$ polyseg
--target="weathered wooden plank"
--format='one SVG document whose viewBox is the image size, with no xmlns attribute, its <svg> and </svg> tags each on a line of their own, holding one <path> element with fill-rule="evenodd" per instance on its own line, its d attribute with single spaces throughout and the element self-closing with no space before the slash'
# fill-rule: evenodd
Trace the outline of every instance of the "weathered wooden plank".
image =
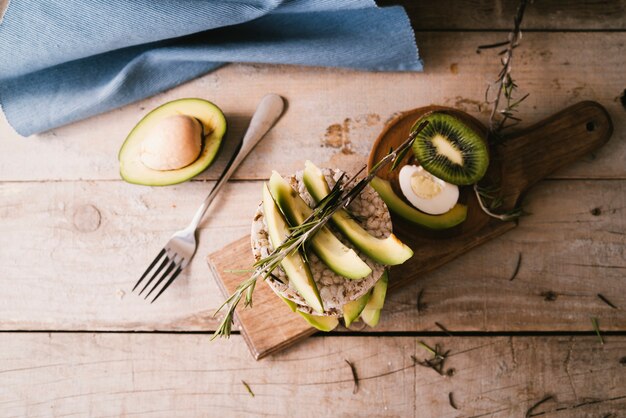
<svg viewBox="0 0 626 418">
<path fill-rule="evenodd" d="M 260 198 L 261 182 L 236 182 L 229 184 L 201 226 L 198 254 L 188 269 L 155 305 L 145 304 L 129 291 L 145 267 L 174 231 L 183 227 L 208 189 L 211 183 L 194 182 L 167 188 L 140 188 L 120 182 L 87 182 L 5 183 L 0 185 L 0 314 L 0 328 L 7 330 L 136 330 L 212 330 L 216 323 L 210 316 L 223 299 L 205 263 L 206 255 L 249 233 L 250 220 Z M 626 182 L 619 180 L 593 181 L 553 181 L 542 182 L 527 198 L 527 209 L 533 214 L 521 220 L 518 228 L 426 276 L 390 297 L 378 330 L 436 330 L 435 320 L 454 330 L 591 330 L 590 316 L 598 316 L 602 330 L 622 330 L 626 327 L 624 279 Z M 520 251 L 524 256 L 517 279 L 509 281 Z M 597 298 L 596 293 L 602 293 L 621 309 L 612 309 Z M 416 308 L 417 292 L 422 289 L 425 308 L 418 312 Z"/>
<path fill-rule="evenodd" d="M 560 337 L 430 338 L 423 341 L 450 351 L 444 370 L 455 369 L 453 377 L 443 377 L 430 369 L 414 365 L 411 355 L 420 360 L 431 356 L 413 337 L 334 337 L 312 338 L 292 349 L 257 363 L 249 355 L 241 337 L 212 342 L 207 335 L 97 334 L 20 334 L 2 333 L 0 339 L 4 354 L 0 359 L 0 400 L 3 416 L 165 416 L 169 417 L 218 416 L 349 416 L 386 417 L 413 416 L 454 417 L 484 416 L 499 417 L 524 416 L 527 409 L 547 395 L 555 397 L 533 411 L 544 416 L 622 416 L 626 409 L 626 376 L 622 362 L 626 346 L 626 337 L 610 336 L 602 346 L 595 337 Z M 352 361 L 359 377 L 358 391 L 353 393 L 354 384 L 350 369 L 344 360 Z M 456 410 L 449 404 L 449 393 L 453 394 Z M 248 384 L 255 396 L 248 393 L 241 381 Z"/>
<path fill-rule="evenodd" d="M 0 122 L 0 181 L 118 179 L 117 152 L 127 132 L 148 110 L 165 101 L 181 97 L 198 96 L 213 100 L 223 108 L 230 123 L 229 135 L 221 157 L 201 178 L 217 178 L 232 151 L 232 139 L 241 135 L 260 97 L 271 90 L 282 95 L 289 101 L 289 111 L 234 176 L 239 179 L 266 179 L 273 168 L 286 173 L 301 168 L 304 158 L 349 169 L 363 160 L 384 124 L 395 112 L 432 104 L 450 105 L 466 111 L 484 121 L 488 118 L 488 111 L 483 101 L 486 84 L 498 73 L 498 60 L 493 51 L 476 54 L 476 46 L 501 40 L 502 33 L 419 32 L 416 37 L 427 68 L 424 74 L 395 73 L 389 74 L 285 66 L 231 65 L 167 92 L 129 106 L 34 137 L 23 139 L 12 133 L 5 121 Z M 608 108 L 615 124 L 615 132 L 611 141 L 593 158 L 586 159 L 558 173 L 557 177 L 578 178 L 626 178 L 626 121 L 620 98 L 625 88 L 623 74 L 626 33 L 527 33 L 515 59 L 513 74 L 523 93 L 531 93 L 519 110 L 525 124 L 534 123 L 567 106 L 584 99 L 596 100 Z M 598 51 L 602 51 L 602 59 L 598 59 Z"/>
<path fill-rule="evenodd" d="M 411 18 L 412 26 L 417 30 L 488 30 L 492 29 L 507 30 L 511 28 L 513 20 L 519 0 L 454 0 L 430 1 L 392 0 L 380 0 L 376 3 L 382 6 L 389 5 L 403 5 Z M 523 29 L 530 30 L 626 30 L 626 2 L 622 0 L 552 0 L 547 2 L 536 1 L 528 3 L 523 22 Z"/>
</svg>

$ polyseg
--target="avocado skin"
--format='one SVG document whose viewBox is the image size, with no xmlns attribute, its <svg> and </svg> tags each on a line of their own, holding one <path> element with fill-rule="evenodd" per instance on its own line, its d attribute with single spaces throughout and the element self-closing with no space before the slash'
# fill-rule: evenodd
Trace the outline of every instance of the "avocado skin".
<svg viewBox="0 0 626 418">
<path fill-rule="evenodd" d="M 346 278 L 356 280 L 361 279 L 371 274 L 372 270 L 354 251 L 341 243 L 325 225 L 310 240 L 311 246 L 320 259 L 334 272 Z M 306 203 L 287 181 L 280 176 L 277 172 L 273 172 L 270 178 L 269 185 L 270 192 L 287 220 L 292 227 L 300 224 L 309 216 L 312 211 Z"/>
<path fill-rule="evenodd" d="M 371 290 L 359 298 L 344 305 L 343 308 L 343 316 L 346 327 L 349 327 L 359 316 L 367 304 L 371 296 L 372 292 Z"/>
<path fill-rule="evenodd" d="M 304 261 L 300 253 L 298 251 L 288 255 L 281 261 L 281 265 L 294 287 L 312 309 L 319 313 L 324 313 L 323 303 L 320 297 L 319 292 L 308 265 Z M 278 247 L 282 242 L 289 232 L 287 223 L 280 212 L 265 182 L 263 188 L 263 207 L 270 240 L 274 248 Z"/>
<path fill-rule="evenodd" d="M 129 183 L 150 186 L 166 186 L 184 182 L 203 172 L 216 158 L 227 130 L 227 121 L 221 109 L 211 102 L 198 98 L 184 98 L 168 102 L 152 110 L 139 121 L 127 136 L 118 154 L 118 159 L 120 163 L 120 175 L 123 180 Z M 166 117 L 179 114 L 190 116 L 202 123 L 205 134 L 200 155 L 193 163 L 180 169 L 163 171 L 153 170 L 143 165 L 140 158 L 140 145 L 151 126 Z"/>
<path fill-rule="evenodd" d="M 365 230 L 344 210 L 339 210 L 332 216 L 331 221 L 352 244 L 369 257 L 380 264 L 387 265 L 400 265 L 413 256 L 413 251 L 392 234 L 388 238 L 381 239 L 374 237 Z M 308 191 L 316 202 L 320 201 L 330 193 L 330 189 L 323 174 L 320 169 L 311 162 L 307 160 L 305 163 L 305 168 L 303 178 L 304 183 Z"/>
<path fill-rule="evenodd" d="M 388 181 L 375 176 L 369 184 L 375 189 L 391 211 L 411 222 L 430 229 L 437 230 L 449 229 L 462 223 L 467 217 L 467 206 L 458 203 L 449 211 L 441 215 L 431 215 L 421 212 L 405 203 L 401 198 L 396 195 Z"/>
</svg>

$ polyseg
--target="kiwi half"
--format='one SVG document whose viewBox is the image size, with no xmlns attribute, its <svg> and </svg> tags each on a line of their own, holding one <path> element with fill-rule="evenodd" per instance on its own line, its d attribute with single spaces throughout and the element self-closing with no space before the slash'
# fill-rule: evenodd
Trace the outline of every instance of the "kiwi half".
<svg viewBox="0 0 626 418">
<path fill-rule="evenodd" d="M 489 164 L 489 157 L 487 145 L 480 135 L 454 116 L 440 112 L 434 112 L 423 116 L 413 125 L 412 130 L 426 120 L 430 123 L 418 134 L 413 145 L 413 151 L 416 158 L 426 171 L 447 182 L 458 185 L 468 185 L 476 183 L 484 176 Z"/>
</svg>

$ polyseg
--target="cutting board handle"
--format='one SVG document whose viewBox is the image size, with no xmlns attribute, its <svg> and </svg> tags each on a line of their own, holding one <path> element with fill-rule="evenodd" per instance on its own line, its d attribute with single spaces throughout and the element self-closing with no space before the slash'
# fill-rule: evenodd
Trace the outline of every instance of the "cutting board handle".
<svg viewBox="0 0 626 418">
<path fill-rule="evenodd" d="M 613 125 L 607 110 L 597 102 L 583 101 L 563 110 L 528 128 L 506 138 L 505 142 L 496 149 L 497 159 L 502 162 L 502 180 L 501 188 L 506 206 L 513 207 L 524 193 L 537 182 L 559 169 L 595 151 L 608 141 L 613 131 Z"/>
</svg>

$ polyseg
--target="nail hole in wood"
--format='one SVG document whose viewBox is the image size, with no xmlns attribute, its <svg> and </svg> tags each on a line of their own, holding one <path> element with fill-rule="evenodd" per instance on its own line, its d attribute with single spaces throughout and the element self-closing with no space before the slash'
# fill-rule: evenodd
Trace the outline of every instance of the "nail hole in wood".
<svg viewBox="0 0 626 418">
<path fill-rule="evenodd" d="M 594 216 L 599 216 L 601 213 L 601 209 L 598 207 L 594 208 L 589 212 Z"/>
<path fill-rule="evenodd" d="M 558 294 L 552 291 L 545 291 L 547 292 L 543 292 L 540 294 L 544 299 L 545 301 L 549 301 L 549 302 L 557 300 Z"/>
<path fill-rule="evenodd" d="M 595 123 L 592 121 L 591 121 L 586 124 L 586 128 L 588 132 L 591 132 L 595 130 Z"/>
</svg>

